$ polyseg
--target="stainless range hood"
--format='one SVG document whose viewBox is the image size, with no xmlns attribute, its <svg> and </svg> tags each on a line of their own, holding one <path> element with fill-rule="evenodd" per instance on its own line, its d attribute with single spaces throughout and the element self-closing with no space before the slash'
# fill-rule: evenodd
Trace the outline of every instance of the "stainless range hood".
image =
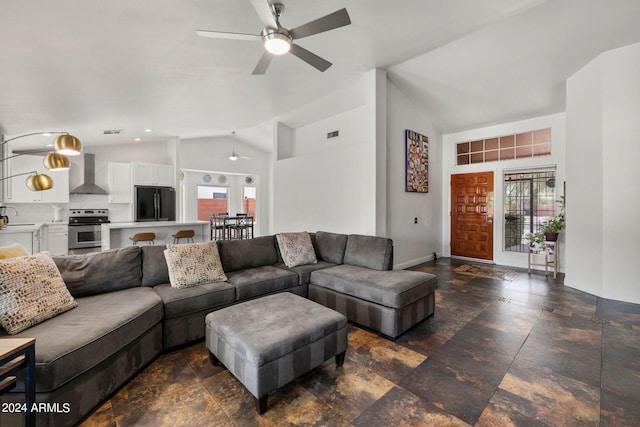
<svg viewBox="0 0 640 427">
<path fill-rule="evenodd" d="M 93 194 L 104 195 L 109 194 L 104 189 L 95 184 L 95 155 L 90 153 L 86 153 L 83 155 L 84 159 L 84 183 L 70 192 L 70 194 Z"/>
</svg>

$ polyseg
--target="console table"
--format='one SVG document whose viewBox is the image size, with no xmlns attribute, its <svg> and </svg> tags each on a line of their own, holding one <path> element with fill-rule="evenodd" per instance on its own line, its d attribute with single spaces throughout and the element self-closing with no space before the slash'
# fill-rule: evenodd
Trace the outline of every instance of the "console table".
<svg viewBox="0 0 640 427">
<path fill-rule="evenodd" d="M 548 271 L 549 267 L 553 268 L 553 275 L 554 279 L 557 278 L 559 242 L 557 241 L 544 241 L 542 248 L 534 248 L 529 245 L 528 252 L 528 273 L 531 273 L 531 266 L 545 266 L 545 275 L 548 275 Z M 544 256 L 544 262 L 538 263 L 532 261 L 536 254 Z"/>
<path fill-rule="evenodd" d="M 30 411 L 30 409 L 35 401 L 35 339 L 31 338 L 2 338 L 0 341 L 0 394 L 3 394 L 14 388 L 16 384 L 16 375 L 23 370 L 24 374 L 25 412 L 26 420 L 26 426 L 31 427 L 35 426 L 35 413 Z"/>
</svg>

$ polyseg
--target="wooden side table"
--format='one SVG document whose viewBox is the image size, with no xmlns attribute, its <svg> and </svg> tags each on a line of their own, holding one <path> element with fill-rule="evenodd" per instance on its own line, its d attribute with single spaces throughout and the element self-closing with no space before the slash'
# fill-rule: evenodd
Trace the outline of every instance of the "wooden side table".
<svg viewBox="0 0 640 427">
<path fill-rule="evenodd" d="M 16 376 L 20 371 L 24 371 L 25 414 L 27 427 L 35 427 L 35 413 L 30 411 L 32 406 L 35 401 L 35 339 L 31 338 L 2 338 L 0 341 L 0 395 L 5 393 L 14 388 L 16 384 Z"/>
<path fill-rule="evenodd" d="M 542 248 L 535 252 L 537 250 L 529 246 L 528 252 L 528 273 L 531 273 L 531 266 L 545 266 L 545 275 L 548 275 L 548 271 L 549 267 L 553 268 L 553 275 L 554 279 L 557 278 L 558 264 L 559 241 L 545 241 Z M 535 255 L 544 255 L 544 263 L 538 263 L 532 262 L 532 257 Z"/>
</svg>

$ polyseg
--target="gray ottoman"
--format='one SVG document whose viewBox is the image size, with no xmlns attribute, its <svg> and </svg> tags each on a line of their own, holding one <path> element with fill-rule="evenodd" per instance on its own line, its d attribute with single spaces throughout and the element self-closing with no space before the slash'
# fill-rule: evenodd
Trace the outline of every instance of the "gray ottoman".
<svg viewBox="0 0 640 427">
<path fill-rule="evenodd" d="M 335 356 L 336 366 L 342 366 L 347 346 L 347 319 L 342 314 L 292 293 L 278 293 L 242 303 L 215 311 L 206 316 L 206 344 L 213 364 L 219 360 L 256 398 L 256 408 L 261 415 L 267 408 L 267 395 Z"/>
</svg>

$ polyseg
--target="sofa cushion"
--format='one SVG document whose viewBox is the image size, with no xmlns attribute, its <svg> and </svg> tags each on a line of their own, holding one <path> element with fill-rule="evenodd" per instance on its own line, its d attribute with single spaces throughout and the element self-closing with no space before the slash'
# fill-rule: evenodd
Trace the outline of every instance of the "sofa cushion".
<svg viewBox="0 0 640 427">
<path fill-rule="evenodd" d="M 244 240 L 225 240 L 219 241 L 219 251 L 222 264 L 225 273 L 246 269 L 276 264 L 278 261 L 278 253 L 275 243 L 275 237 L 271 235 Z"/>
<path fill-rule="evenodd" d="M 79 255 L 72 255 L 54 256 L 53 258 L 71 295 L 77 298 L 141 286 L 142 271 L 141 266 L 141 255 L 140 248 L 136 246 L 131 246 L 99 252 Z"/>
<path fill-rule="evenodd" d="M 345 250 L 348 237 L 346 234 L 342 234 L 319 231 L 316 234 L 315 244 L 316 254 L 319 260 L 326 261 L 335 264 L 343 264 Z"/>
<path fill-rule="evenodd" d="M 298 275 L 293 272 L 273 266 L 264 266 L 255 268 L 232 272 L 227 274 L 227 282 L 233 285 L 236 289 L 236 300 L 243 300 L 296 287 L 298 286 Z"/>
<path fill-rule="evenodd" d="M 169 279 L 168 268 L 164 252 L 166 245 L 145 245 L 141 247 L 142 269 L 142 286 L 154 286 L 162 284 L 169 283 Z"/>
<path fill-rule="evenodd" d="M 0 259 L 12 258 L 16 257 L 25 256 L 29 256 L 29 253 L 21 244 L 17 243 L 9 246 L 0 247 Z"/>
<path fill-rule="evenodd" d="M 360 235 L 352 234 L 348 236 L 343 263 L 378 270 L 391 270 L 393 265 L 393 245 L 391 239 L 381 237 Z"/>
<path fill-rule="evenodd" d="M 346 264 L 315 271 L 311 274 L 311 283 L 334 291 L 393 308 L 401 308 L 435 291 L 437 287 L 437 277 L 429 273 L 403 270 L 380 271 Z"/>
<path fill-rule="evenodd" d="M 135 340 L 161 321 L 163 313 L 162 300 L 151 288 L 139 287 L 76 299 L 79 305 L 75 308 L 28 329 L 17 336 L 36 338 L 36 392 L 49 392 L 62 386 L 69 381 L 87 371 L 92 369 Z"/>
<path fill-rule="evenodd" d="M 217 307 L 232 304 L 235 300 L 235 287 L 226 282 L 216 282 L 203 284 L 198 286 L 181 289 L 174 288 L 168 283 L 157 286 L 153 288 L 163 301 L 164 307 L 164 319 L 175 318 L 208 309 L 214 310 Z"/>
<path fill-rule="evenodd" d="M 0 325 L 10 334 L 15 334 L 45 320 L 76 307 L 77 303 L 69 293 L 56 266 L 47 251 L 33 256 L 24 256 L 0 260 Z"/>
<path fill-rule="evenodd" d="M 277 243 L 285 265 L 290 268 L 301 265 L 316 264 L 317 262 L 315 250 L 308 232 L 299 232 L 297 233 L 280 233 L 276 235 Z"/>
<path fill-rule="evenodd" d="M 218 252 L 216 240 L 209 242 L 184 244 L 169 244 L 164 252 L 167 263 L 171 286 L 177 288 L 184 288 L 201 285 L 201 284 L 227 280 L 221 264 Z"/>
<path fill-rule="evenodd" d="M 332 267 L 336 265 L 336 264 L 323 261 L 320 261 L 315 264 L 309 264 L 297 266 L 289 268 L 283 263 L 276 264 L 275 267 L 282 268 L 294 272 L 298 275 L 299 281 L 298 280 L 299 285 L 308 285 L 310 282 L 310 277 L 312 272 L 320 269 Z"/>
</svg>

